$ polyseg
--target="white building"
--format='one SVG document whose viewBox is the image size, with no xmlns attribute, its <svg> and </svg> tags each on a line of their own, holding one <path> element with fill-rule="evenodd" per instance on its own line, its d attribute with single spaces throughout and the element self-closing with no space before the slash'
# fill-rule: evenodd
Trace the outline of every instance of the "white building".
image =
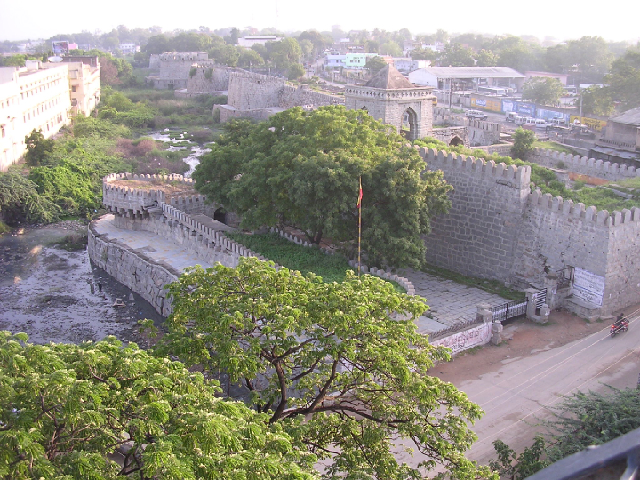
<svg viewBox="0 0 640 480">
<path fill-rule="evenodd" d="M 400 57 L 402 58 L 394 58 L 393 60 L 395 68 L 403 74 L 407 74 L 416 70 L 429 67 L 431 62 L 428 60 L 413 60 L 410 58 Z"/>
<path fill-rule="evenodd" d="M 507 87 L 520 92 L 524 83 L 525 76 L 513 69 L 508 67 L 429 67 L 414 71 L 409 74 L 409 81 L 416 85 L 427 86 L 431 86 L 441 90 L 449 90 L 452 84 L 458 84 L 463 83 L 472 89 L 477 91 L 480 87 Z"/>
<path fill-rule="evenodd" d="M 100 100 L 99 65 L 95 57 L 94 65 L 77 62 L 48 63 L 43 65 L 40 61 L 28 61 L 24 68 L 9 67 L 0 68 L 0 171 L 5 171 L 10 164 L 17 162 L 26 151 L 25 139 L 34 129 L 42 131 L 45 138 L 50 138 L 59 131 L 62 126 L 69 123 L 70 115 L 74 112 L 89 114 Z M 75 105 L 72 109 L 72 97 L 75 101 Z"/>
<path fill-rule="evenodd" d="M 276 42 L 282 40 L 282 38 L 274 35 L 258 35 L 256 36 L 247 36 L 238 38 L 237 42 L 238 46 L 246 48 L 250 48 L 254 45 L 259 44 L 264 45 L 268 42 Z"/>
<path fill-rule="evenodd" d="M 131 55 L 140 52 L 140 46 L 135 44 L 127 43 L 125 44 L 119 44 L 119 50 L 125 55 Z"/>
</svg>

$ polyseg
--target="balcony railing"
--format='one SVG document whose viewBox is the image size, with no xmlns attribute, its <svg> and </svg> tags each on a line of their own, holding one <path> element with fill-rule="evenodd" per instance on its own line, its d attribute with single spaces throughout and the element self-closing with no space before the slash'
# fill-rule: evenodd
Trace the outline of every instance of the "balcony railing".
<svg viewBox="0 0 640 480">
<path fill-rule="evenodd" d="M 590 447 L 583 451 L 574 454 L 550 465 L 546 468 L 527 478 L 527 480 L 565 480 L 582 478 L 586 475 L 593 475 L 587 478 L 602 480 L 616 479 L 625 480 L 635 479 L 640 459 L 640 428 L 604 444 Z M 618 466 L 622 465 L 621 470 L 626 462 L 626 468 L 622 474 L 611 473 Z"/>
</svg>

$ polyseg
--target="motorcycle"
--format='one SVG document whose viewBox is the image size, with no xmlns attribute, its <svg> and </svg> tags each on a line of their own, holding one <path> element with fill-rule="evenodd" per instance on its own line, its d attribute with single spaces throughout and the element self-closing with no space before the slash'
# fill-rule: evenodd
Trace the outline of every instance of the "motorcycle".
<svg viewBox="0 0 640 480">
<path fill-rule="evenodd" d="M 611 325 L 610 334 L 611 337 L 613 337 L 619 333 L 626 332 L 628 331 L 629 322 L 626 320 L 622 320 Z"/>
</svg>

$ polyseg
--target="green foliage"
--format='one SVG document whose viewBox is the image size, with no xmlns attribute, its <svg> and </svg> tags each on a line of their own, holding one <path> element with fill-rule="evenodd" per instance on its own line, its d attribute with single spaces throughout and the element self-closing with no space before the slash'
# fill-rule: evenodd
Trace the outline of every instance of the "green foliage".
<svg viewBox="0 0 640 480">
<path fill-rule="evenodd" d="M 296 441 L 278 425 L 269 425 L 265 414 L 253 412 L 241 403 L 220 399 L 218 383 L 205 380 L 203 374 L 189 372 L 181 363 L 151 356 L 132 343 L 126 346 L 112 337 L 96 343 L 32 345 L 24 333 L 0 332 L 0 464 L 0 477 L 16 480 L 43 478 L 54 480 L 89 479 L 193 479 L 197 478 L 244 479 L 250 471 L 255 479 L 314 479 L 312 468 L 315 457 L 301 450 Z M 123 467 L 106 456 L 122 451 Z"/>
<path fill-rule="evenodd" d="M 71 162 L 72 161 L 64 160 L 58 164 L 54 166 L 34 167 L 29 174 L 29 179 L 37 185 L 38 194 L 45 199 L 59 206 L 64 213 L 69 216 L 87 216 L 100 206 L 100 197 L 96 191 L 96 186 L 92 180 L 89 170 L 84 165 Z"/>
<path fill-rule="evenodd" d="M 256 252 L 291 270 L 295 270 L 305 273 L 312 272 L 327 282 L 341 282 L 345 280 L 347 270 L 352 270 L 345 258 L 339 254 L 328 255 L 316 248 L 302 246 L 291 242 L 274 233 L 259 235 L 247 235 L 240 233 L 225 233 L 228 237 Z"/>
<path fill-rule="evenodd" d="M 292 63 L 289 68 L 288 71 L 288 79 L 291 80 L 295 80 L 301 77 L 305 74 L 305 70 L 302 64 L 298 63 Z"/>
<path fill-rule="evenodd" d="M 74 137 L 81 138 L 92 137 L 106 139 L 113 139 L 121 137 L 129 137 L 131 133 L 129 129 L 123 125 L 115 124 L 112 121 L 91 117 L 78 116 L 74 118 L 73 127 L 73 133 Z"/>
<path fill-rule="evenodd" d="M 522 96 L 523 100 L 530 100 L 539 105 L 556 105 L 564 92 L 564 88 L 562 84 L 558 79 L 549 77 L 532 77 L 524 84 Z"/>
<path fill-rule="evenodd" d="M 36 166 L 45 163 L 48 155 L 53 149 L 54 141 L 51 139 L 45 139 L 42 130 L 37 131 L 34 129 L 31 134 L 25 137 L 25 143 L 27 147 L 27 151 L 25 156 L 27 164 L 31 166 Z"/>
<path fill-rule="evenodd" d="M 370 71 L 371 75 L 375 75 L 382 69 L 387 66 L 387 62 L 383 58 L 379 56 L 375 56 L 367 59 L 365 66 L 365 68 Z"/>
<path fill-rule="evenodd" d="M 0 211 L 5 222 L 9 225 L 16 225 L 22 222 L 32 223 L 43 222 L 50 222 L 56 220 L 60 213 L 60 209 L 49 200 L 38 195 L 36 184 L 22 175 L 17 173 L 8 173 L 0 172 Z"/>
<path fill-rule="evenodd" d="M 522 474 L 513 478 L 525 478 L 548 465 L 572 454 L 583 450 L 592 445 L 604 444 L 640 427 L 640 406 L 637 389 L 618 389 L 608 386 L 609 391 L 605 394 L 589 391 L 588 393 L 578 392 L 565 398 L 558 407 L 553 408 L 553 419 L 541 422 L 546 429 L 544 438 L 536 437 L 534 444 L 517 457 L 511 449 L 498 439 L 494 444 L 499 460 L 491 463 L 492 468 L 505 472 L 510 468 L 513 473 Z"/>
<path fill-rule="evenodd" d="M 213 74 L 213 68 L 206 68 L 204 72 L 204 76 L 205 78 L 210 80 L 212 78 Z"/>
<path fill-rule="evenodd" d="M 314 275 L 304 276 L 285 268 L 275 269 L 273 264 L 251 258 L 242 260 L 236 270 L 221 265 L 205 270 L 198 266 L 189 270 L 168 288 L 173 301 L 173 312 L 167 321 L 168 332 L 160 340 L 155 352 L 176 355 L 189 365 L 198 365 L 208 372 L 226 371 L 233 381 L 241 380 L 251 393 L 250 404 L 259 411 L 269 413 L 271 425 L 281 425 L 327 463 L 325 478 L 393 479 L 422 478 L 426 470 L 442 464 L 455 478 L 472 480 L 482 475 L 493 478 L 488 469 L 480 467 L 464 458 L 464 454 L 476 437 L 467 425 L 481 417 L 481 410 L 452 385 L 427 374 L 435 362 L 450 359 L 446 349 L 429 345 L 427 337 L 417 333 L 414 320 L 426 310 L 423 298 L 397 293 L 389 283 L 368 275 L 357 277 L 350 273 L 342 283 L 326 283 Z M 418 450 L 430 459 L 418 469 L 398 462 L 390 446 L 397 437 L 411 439 Z"/>
<path fill-rule="evenodd" d="M 494 448 L 498 456 L 498 461 L 490 461 L 490 466 L 493 470 L 498 472 L 501 476 L 505 476 L 513 480 L 523 480 L 540 470 L 546 467 L 550 462 L 542 459 L 545 447 L 545 443 L 542 437 L 536 436 L 532 447 L 526 447 L 522 453 L 518 456 L 511 448 L 499 439 L 493 442 Z"/>
<path fill-rule="evenodd" d="M 197 69 L 195 66 L 192 66 L 189 71 L 189 77 L 194 77 L 196 75 Z"/>
<path fill-rule="evenodd" d="M 326 234 L 350 255 L 354 252 L 358 231 L 358 213 L 356 202 L 359 189 L 358 178 L 362 176 L 364 195 L 362 214 L 362 247 L 366 254 L 366 265 L 418 266 L 424 261 L 425 247 L 421 235 L 429 232 L 429 219 L 432 215 L 445 212 L 449 204 L 447 193 L 450 187 L 443 181 L 441 173 L 424 171 L 424 163 L 416 150 L 406 145 L 403 139 L 388 127 L 360 110 L 347 110 L 339 105 L 306 112 L 298 107 L 272 116 L 268 121 L 255 125 L 243 120 L 229 123 L 210 154 L 204 155 L 193 176 L 200 191 L 242 217 L 242 226 L 248 229 L 257 229 L 263 226 L 294 226 L 304 232 L 311 243 L 319 243 Z"/>
<path fill-rule="evenodd" d="M 524 160 L 529 153 L 533 151 L 533 145 L 536 139 L 534 131 L 524 129 L 519 126 L 515 131 L 513 138 L 514 142 L 511 151 L 512 157 Z"/>
</svg>

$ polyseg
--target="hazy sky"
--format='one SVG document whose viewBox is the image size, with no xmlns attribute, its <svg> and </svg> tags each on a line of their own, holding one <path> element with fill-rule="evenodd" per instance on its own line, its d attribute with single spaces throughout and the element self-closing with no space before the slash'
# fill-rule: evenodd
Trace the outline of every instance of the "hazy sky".
<svg viewBox="0 0 640 480">
<path fill-rule="evenodd" d="M 628 40 L 636 43 L 640 35 L 638 20 L 640 16 L 640 5 L 631 0 L 590 1 L 544 0 L 515 1 L 443 0 L 438 1 L 414 0 L 399 2 L 321 0 L 312 2 L 303 0 L 245 0 L 241 1 L 201 0 L 166 1 L 116 0 L 81 2 L 57 2 L 50 0 L 32 0 L 26 3 L 16 0 L 0 0 L 0 40 L 11 40 L 48 38 L 54 35 L 75 33 L 85 30 L 106 32 L 121 24 L 130 28 L 160 26 L 167 32 L 176 28 L 191 29 L 206 26 L 212 29 L 235 26 L 242 28 L 249 26 L 258 28 L 273 27 L 287 31 L 310 29 L 330 30 L 332 25 L 340 25 L 343 30 L 380 28 L 387 30 L 409 29 L 413 34 L 432 33 L 441 28 L 450 33 L 468 33 L 532 35 L 542 38 L 576 39 L 582 36 L 601 36 L 610 41 Z"/>
</svg>

